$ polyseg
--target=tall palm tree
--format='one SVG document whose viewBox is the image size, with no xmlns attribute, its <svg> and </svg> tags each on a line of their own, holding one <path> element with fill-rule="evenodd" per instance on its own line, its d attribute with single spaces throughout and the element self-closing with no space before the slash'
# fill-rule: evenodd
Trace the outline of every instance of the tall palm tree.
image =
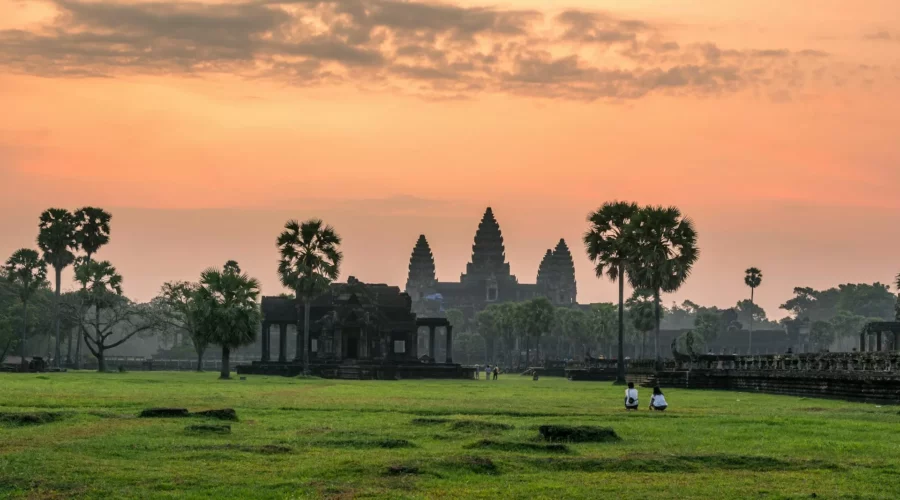
<svg viewBox="0 0 900 500">
<path fill-rule="evenodd" d="M 100 248 L 108 243 L 110 239 L 110 232 L 111 214 L 100 208 L 87 206 L 78 209 L 73 214 L 76 225 L 76 240 L 79 247 L 86 253 L 86 262 L 89 263 L 94 255 L 98 252 Z M 75 369 L 80 369 L 81 349 L 81 337 L 76 335 L 75 360 Z M 71 363 L 72 336 L 70 336 L 68 350 L 67 363 Z"/>
<path fill-rule="evenodd" d="M 637 250 L 634 242 L 632 225 L 640 208 L 634 203 L 624 202 L 608 202 L 588 216 L 590 227 L 583 238 L 589 259 L 595 263 L 595 273 L 598 278 L 606 275 L 612 282 L 618 282 L 619 288 L 618 317 L 618 347 L 616 384 L 625 384 L 624 339 L 624 281 L 629 263 L 635 256 Z"/>
<path fill-rule="evenodd" d="M 755 267 L 746 269 L 744 281 L 747 286 L 751 288 L 751 296 L 750 300 L 751 302 L 749 324 L 749 351 L 752 352 L 753 315 L 754 307 L 754 295 L 755 289 L 761 284 L 763 276 L 761 270 Z"/>
<path fill-rule="evenodd" d="M 897 301 L 895 305 L 895 319 L 900 322 L 900 294 L 898 294 Z M 899 273 L 895 279 L 895 285 L 899 292 L 900 290 L 900 275 Z"/>
<path fill-rule="evenodd" d="M 23 305 L 23 326 L 19 348 L 22 367 L 24 372 L 25 366 L 28 315 L 28 303 L 37 291 L 48 285 L 46 278 L 47 271 L 46 264 L 40 257 L 37 251 L 24 248 L 14 252 L 4 265 L 4 275 L 16 291 Z"/>
<path fill-rule="evenodd" d="M 230 351 L 254 342 L 256 333 L 261 317 L 261 313 L 257 302 L 260 292 L 260 286 L 257 280 L 243 273 L 236 262 L 228 261 L 222 270 L 210 268 L 202 272 L 197 293 L 198 311 L 198 327 L 203 333 L 203 338 L 222 347 L 222 363 L 220 379 L 230 379 Z"/>
<path fill-rule="evenodd" d="M 280 254 L 278 271 L 282 285 L 294 291 L 299 305 L 302 301 L 304 314 L 302 357 L 303 370 L 305 374 L 309 374 L 309 352 L 310 342 L 309 337 L 311 301 L 328 291 L 331 283 L 339 277 L 342 255 L 338 248 L 341 243 L 341 239 L 334 229 L 319 219 L 311 219 L 301 223 L 295 220 L 288 221 L 283 232 L 276 238 Z M 298 346 L 298 356 L 302 350 Z"/>
<path fill-rule="evenodd" d="M 55 274 L 55 350 L 54 363 L 58 369 L 60 366 L 60 311 L 61 277 L 62 271 L 75 261 L 74 251 L 78 248 L 78 242 L 76 238 L 76 224 L 73 214 L 66 209 L 52 208 L 41 213 L 39 227 L 40 231 L 37 241 L 39 247 L 43 253 L 43 259 L 54 268 Z"/>
<path fill-rule="evenodd" d="M 675 291 L 685 282 L 698 258 L 697 235 L 692 221 L 682 215 L 677 207 L 646 207 L 641 209 L 635 220 L 634 234 L 637 254 L 629 269 L 629 278 L 634 288 L 653 291 L 655 315 L 655 358 L 660 360 L 659 340 L 661 315 L 660 296 L 662 292 L 670 293 Z"/>
</svg>

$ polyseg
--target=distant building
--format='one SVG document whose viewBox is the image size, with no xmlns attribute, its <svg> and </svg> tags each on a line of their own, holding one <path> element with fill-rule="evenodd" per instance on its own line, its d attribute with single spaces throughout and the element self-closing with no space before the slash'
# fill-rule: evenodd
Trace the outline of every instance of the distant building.
<svg viewBox="0 0 900 500">
<path fill-rule="evenodd" d="M 441 282 L 436 279 L 434 257 L 424 234 L 419 236 L 411 255 L 406 290 L 413 302 L 413 309 L 420 317 L 441 316 L 449 309 L 460 309 L 468 319 L 491 304 L 527 300 L 540 296 L 547 297 L 554 305 L 564 306 L 576 304 L 577 289 L 572 255 L 565 241 L 561 238 L 555 248 L 547 251 L 539 267 L 535 284 L 520 283 L 510 271 L 510 265 L 506 260 L 504 243 L 501 231 L 492 209 L 488 206 L 475 234 L 471 260 L 457 282 Z"/>
</svg>

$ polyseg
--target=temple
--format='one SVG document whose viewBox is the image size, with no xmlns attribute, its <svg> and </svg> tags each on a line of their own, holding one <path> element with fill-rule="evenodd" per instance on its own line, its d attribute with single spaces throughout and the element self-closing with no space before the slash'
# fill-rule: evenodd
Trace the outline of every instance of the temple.
<svg viewBox="0 0 900 500">
<path fill-rule="evenodd" d="M 350 276 L 347 283 L 333 284 L 328 292 L 313 300 L 310 306 L 309 362 L 312 374 L 328 378 L 368 379 L 429 378 L 472 378 L 472 371 L 452 362 L 452 327 L 445 318 L 420 318 L 413 312 L 411 298 L 397 287 L 380 284 L 365 284 Z M 259 361 L 237 367 L 238 373 L 294 376 L 302 372 L 304 308 L 295 298 L 287 296 L 262 297 L 262 323 Z M 294 352 L 288 347 L 289 328 L 296 337 Z M 444 359 L 436 359 L 436 342 L 444 342 L 440 349 Z M 419 345 L 424 345 L 424 352 L 419 352 Z"/>
<path fill-rule="evenodd" d="M 506 260 L 503 236 L 492 209 L 488 206 L 475 233 L 471 259 L 458 282 L 443 282 L 436 279 L 434 258 L 425 235 L 420 235 L 413 249 L 410 261 L 406 291 L 411 298 L 416 314 L 427 316 L 443 316 L 448 309 L 458 309 L 469 319 L 492 303 L 529 300 L 542 295 L 558 306 L 575 305 L 577 290 L 572 255 L 565 241 L 561 238 L 554 249 L 548 249 L 539 267 L 535 284 L 520 283 L 511 273 L 509 264 Z"/>
</svg>

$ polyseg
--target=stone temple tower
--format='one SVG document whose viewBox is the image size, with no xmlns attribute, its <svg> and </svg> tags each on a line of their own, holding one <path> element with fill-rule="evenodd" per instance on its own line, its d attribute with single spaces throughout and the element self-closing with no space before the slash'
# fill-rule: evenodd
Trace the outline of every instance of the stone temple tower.
<svg viewBox="0 0 900 500">
<path fill-rule="evenodd" d="M 498 223 L 491 208 L 489 206 L 485 212 L 475 234 L 471 262 L 467 264 L 466 272 L 461 275 L 461 283 L 493 279 L 500 281 L 506 281 L 511 278 L 510 265 L 506 262 L 505 249 L 502 234 Z"/>
<path fill-rule="evenodd" d="M 554 250 L 548 249 L 539 267 L 536 283 L 540 294 L 548 298 L 553 304 L 562 306 L 576 304 L 577 288 L 575 279 L 574 264 L 571 253 L 564 239 L 560 239 Z"/>
<path fill-rule="evenodd" d="M 425 236 L 426 235 L 420 235 L 411 254 L 408 275 L 408 279 L 406 285 L 406 290 L 414 304 L 418 303 L 426 296 L 433 293 L 436 285 L 435 266 L 432 252 Z"/>
</svg>

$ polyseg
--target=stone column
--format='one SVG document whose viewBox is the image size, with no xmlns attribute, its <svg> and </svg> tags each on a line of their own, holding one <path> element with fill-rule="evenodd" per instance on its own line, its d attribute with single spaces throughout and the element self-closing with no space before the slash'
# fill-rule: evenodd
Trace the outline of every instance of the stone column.
<svg viewBox="0 0 900 500">
<path fill-rule="evenodd" d="M 300 328 L 296 328 L 295 360 L 299 361 L 303 360 L 304 350 L 310 346 L 304 346 L 303 338 L 303 333 Z"/>
<path fill-rule="evenodd" d="M 429 355 L 433 360 L 435 356 L 435 334 L 436 326 L 429 326 Z"/>
<path fill-rule="evenodd" d="M 270 361 L 270 341 L 269 334 L 270 326 L 268 322 L 262 321 L 261 342 L 261 346 L 262 352 L 261 361 L 266 362 Z"/>
<path fill-rule="evenodd" d="M 286 352 L 287 350 L 287 323 L 279 323 L 279 362 L 287 362 Z"/>
<path fill-rule="evenodd" d="M 446 332 L 446 352 L 445 363 L 449 364 L 453 363 L 452 358 L 452 325 L 445 326 Z"/>
<path fill-rule="evenodd" d="M 866 342 L 867 332 L 864 330 L 860 335 L 860 352 L 866 352 Z"/>
<path fill-rule="evenodd" d="M 876 343 L 877 341 L 876 347 L 876 351 L 881 353 L 882 349 L 882 333 L 883 332 L 879 331 L 876 334 Z"/>
</svg>

